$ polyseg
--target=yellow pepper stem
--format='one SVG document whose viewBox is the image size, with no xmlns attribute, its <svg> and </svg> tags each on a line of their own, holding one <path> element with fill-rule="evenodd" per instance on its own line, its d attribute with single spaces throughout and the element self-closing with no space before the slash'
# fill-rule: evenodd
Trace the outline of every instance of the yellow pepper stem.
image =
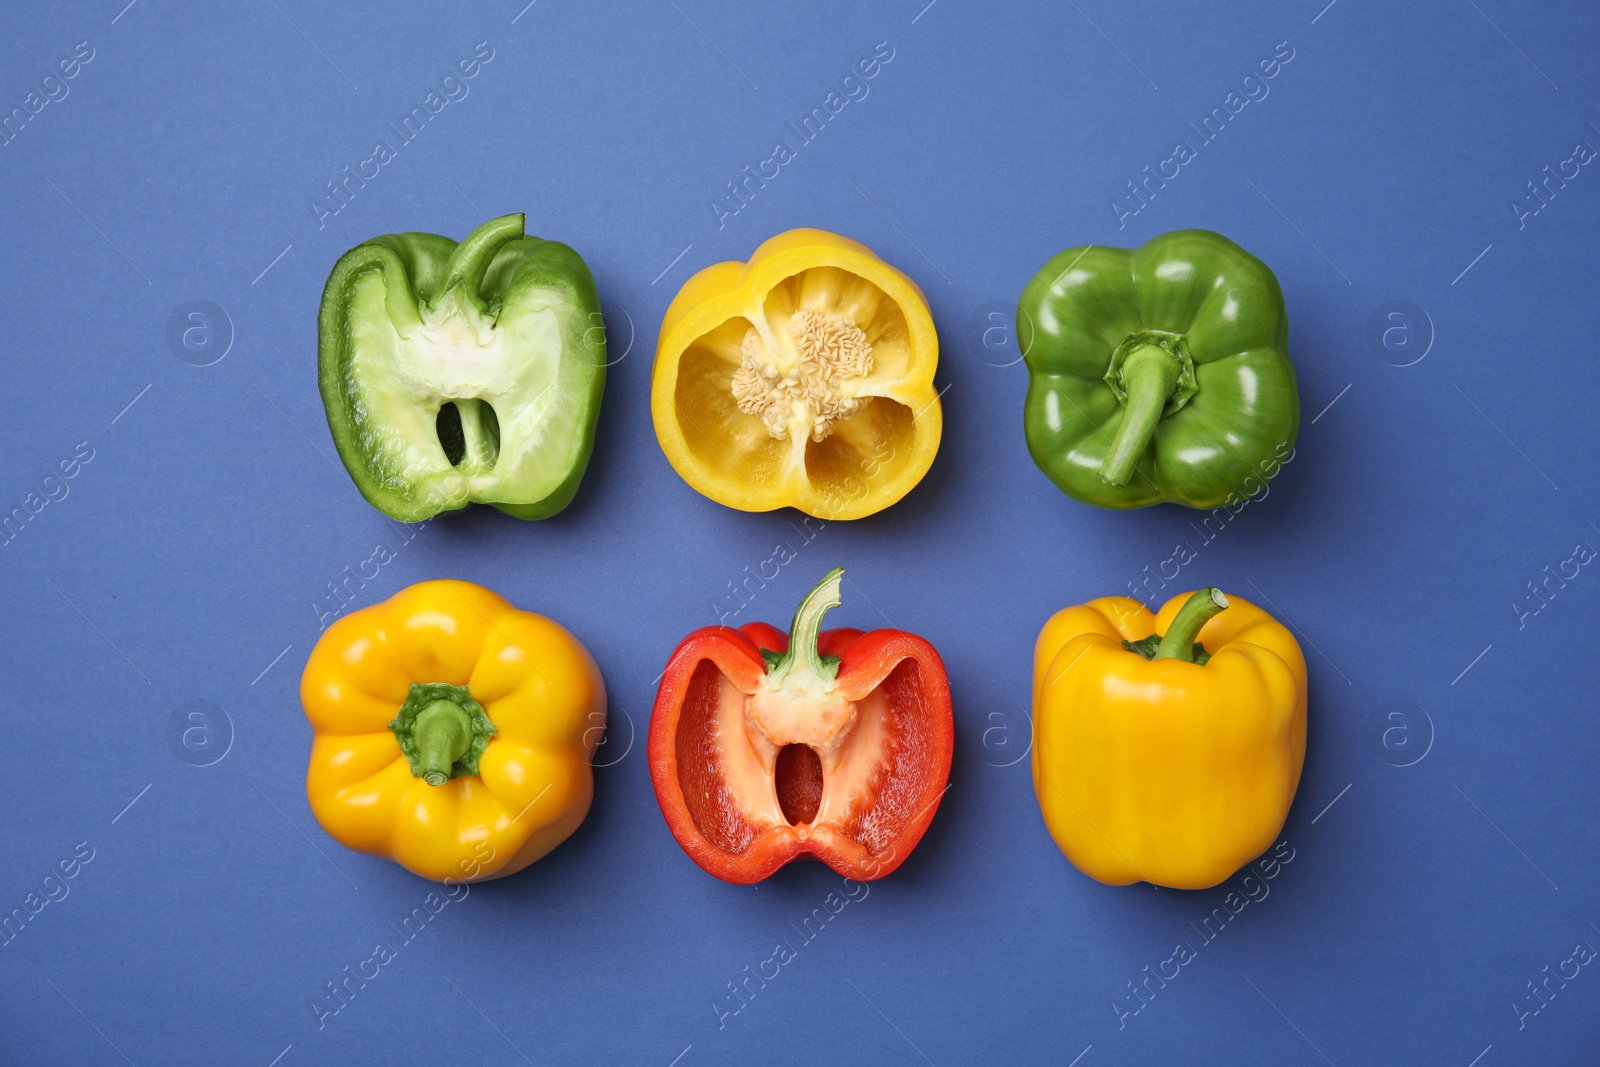
<svg viewBox="0 0 1600 1067">
<path fill-rule="evenodd" d="M 1180 609 L 1156 650 L 1154 659 L 1172 658 L 1194 663 L 1198 634 L 1206 622 L 1229 606 L 1228 598 L 1216 587 L 1206 587 L 1192 594 Z"/>
<path fill-rule="evenodd" d="M 413 735 L 417 745 L 424 781 L 431 786 L 439 786 L 448 781 L 455 763 L 468 750 L 472 737 L 470 719 L 466 712 L 449 700 L 438 700 L 429 704 L 418 714 L 413 727 Z"/>
<path fill-rule="evenodd" d="M 430 786 L 442 786 L 452 778 L 477 775 L 479 758 L 496 730 L 481 706 L 472 698 L 467 688 L 440 683 L 413 683 L 397 717 L 389 725 L 415 777 L 421 778 Z"/>
<path fill-rule="evenodd" d="M 1179 381 L 1181 365 L 1173 355 L 1157 345 L 1144 345 L 1129 354 L 1122 366 L 1122 376 L 1126 386 L 1126 398 L 1120 424 L 1110 450 L 1101 463 L 1099 476 L 1112 485 L 1123 485 L 1129 482 L 1139 459 L 1147 449 L 1165 408 Z"/>
</svg>

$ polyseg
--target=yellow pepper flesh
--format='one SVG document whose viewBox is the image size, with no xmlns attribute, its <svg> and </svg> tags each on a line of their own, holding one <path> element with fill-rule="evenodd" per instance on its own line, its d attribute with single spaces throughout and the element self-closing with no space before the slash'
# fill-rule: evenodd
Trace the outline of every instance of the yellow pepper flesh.
<svg viewBox="0 0 1600 1067">
<path fill-rule="evenodd" d="M 857 242 L 822 230 L 797 228 L 765 241 L 747 262 L 718 262 L 691 277 L 671 303 L 661 326 L 652 383 L 652 410 L 658 441 L 671 464 L 693 488 L 722 504 L 749 512 L 791 506 L 822 519 L 853 519 L 874 513 L 898 501 L 926 475 L 941 440 L 942 414 L 933 381 L 939 343 L 925 297 L 913 281 Z M 807 316 L 827 330 L 830 341 L 844 334 L 847 348 L 867 350 L 871 370 L 819 376 L 798 334 Z M 792 404 L 776 400 L 765 410 L 771 425 L 736 397 L 740 369 L 763 369 L 774 384 L 789 372 L 797 387 Z M 759 391 L 763 382 L 748 377 L 743 392 Z M 837 417 L 830 408 L 841 400 L 846 412 Z"/>
<path fill-rule="evenodd" d="M 1033 685 L 1035 740 L 1032 761 L 1036 794 L 1050 835 L 1075 866 L 1097 881 L 1119 886 L 1142 880 L 1171 888 L 1198 889 L 1217 885 L 1272 844 L 1281 829 L 1296 791 L 1304 761 L 1307 717 L 1305 658 L 1292 634 L 1262 609 L 1236 598 L 1201 627 L 1197 638 L 1211 658 L 1203 665 L 1175 658 L 1148 659 L 1121 644 L 1167 633 L 1188 595 L 1170 599 L 1155 616 L 1136 600 L 1111 596 L 1060 611 L 1047 622 L 1036 643 Z"/>
<path fill-rule="evenodd" d="M 302 678 L 301 701 L 314 731 L 306 791 L 313 814 L 329 835 L 353 850 L 394 859 L 413 873 L 438 881 L 473 882 L 513 874 L 541 857 L 575 831 L 588 812 L 593 792 L 591 759 L 605 722 L 605 691 L 597 666 L 578 640 L 550 619 L 517 609 L 495 593 L 466 581 L 430 581 L 411 586 L 389 599 L 333 622 L 313 650 Z M 416 774 L 391 727 L 413 684 L 464 686 L 495 727 L 472 774 L 460 774 L 435 787 Z"/>
</svg>

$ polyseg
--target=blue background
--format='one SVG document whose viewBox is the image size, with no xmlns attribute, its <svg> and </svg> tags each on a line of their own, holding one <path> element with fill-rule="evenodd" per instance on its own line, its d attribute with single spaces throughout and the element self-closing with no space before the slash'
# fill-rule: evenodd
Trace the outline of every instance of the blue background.
<svg viewBox="0 0 1600 1067">
<path fill-rule="evenodd" d="M 218 5 L 103 2 L 9 6 L 0 17 L 0 113 L 9 113 L 82 40 L 95 56 L 0 152 L 3 510 L 63 489 L 0 550 L 5 747 L 0 776 L 0 909 L 20 908 L 82 841 L 94 856 L 0 951 L 0 1062 L 24 1064 L 605 1063 L 878 1062 L 1591 1064 L 1600 1056 L 1600 964 L 1538 1001 L 1525 986 L 1600 937 L 1600 807 L 1595 704 L 1600 576 L 1547 580 L 1581 543 L 1600 549 L 1594 341 L 1600 177 L 1592 163 L 1518 224 L 1523 185 L 1600 139 L 1595 7 L 1464 0 L 1412 3 L 980 5 L 964 0 L 739 5 L 655 0 L 629 7 L 499 0 L 430 11 L 281 0 Z M 591 817 L 536 867 L 452 902 L 320 1028 L 311 1001 L 424 901 L 430 887 L 393 864 L 344 851 L 311 818 L 301 785 L 310 737 L 296 689 L 329 589 L 383 541 L 399 554 L 356 594 L 357 607 L 434 576 L 474 579 L 570 627 L 601 663 L 613 713 Z M 1206 943 L 1195 929 L 1240 881 L 1206 892 L 1101 887 L 1072 869 L 1042 828 L 1025 759 L 1031 641 L 1050 612 L 1156 574 L 1181 541 L 1199 553 L 1161 595 L 1210 583 L 1273 608 L 1301 637 L 1311 669 L 1309 758 L 1271 890 Z M 733 621 L 782 621 L 823 570 L 846 566 L 842 626 L 895 625 L 927 636 L 948 661 L 959 733 L 952 790 L 916 854 L 803 945 L 792 929 L 844 883 L 821 865 L 794 865 L 753 889 L 712 880 L 679 851 L 655 806 L 642 747 L 656 678 L 673 646 L 782 542 L 799 554 Z M 607 313 L 613 360 L 592 467 L 573 506 L 536 525 L 478 508 L 402 534 L 361 500 L 335 458 L 314 382 L 320 285 L 340 252 L 377 233 L 415 229 L 461 237 L 483 217 L 513 211 L 588 258 Z M 796 514 L 742 515 L 703 499 L 675 475 L 654 441 L 647 405 L 656 324 L 687 276 L 800 224 L 860 238 L 923 285 L 941 333 L 944 446 L 923 484 L 887 513 L 798 535 Z M 1019 420 L 1026 378 L 1004 324 L 1031 273 L 1069 244 L 1134 244 L 1189 225 L 1222 230 L 1274 266 L 1288 299 L 1304 416 L 1295 460 L 1208 544 L 1183 509 L 1103 512 L 1065 499 L 1029 461 Z M 894 57 L 794 160 L 721 226 L 711 202 L 881 42 Z M 311 203 L 483 40 L 494 56 L 410 145 L 321 223 Z M 1211 144 L 1123 223 L 1112 203 L 1284 41 L 1294 56 Z M 1142 1006 L 1126 988 L 1182 941 L 1196 957 Z M 727 991 L 784 940 L 798 955 L 741 1006 Z M 169 345 L 168 320 L 195 299 L 215 303 L 211 334 Z M 167 732 L 192 700 L 216 706 L 187 747 Z M 83 441 L 93 456 L 64 484 L 43 479 Z"/>
</svg>

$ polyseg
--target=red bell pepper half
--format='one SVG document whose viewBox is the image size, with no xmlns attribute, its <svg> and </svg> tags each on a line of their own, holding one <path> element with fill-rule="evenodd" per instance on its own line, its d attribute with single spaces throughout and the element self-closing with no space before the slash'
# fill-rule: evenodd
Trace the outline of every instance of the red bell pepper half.
<svg viewBox="0 0 1600 1067">
<path fill-rule="evenodd" d="M 656 795 L 670 829 L 683 849 L 707 872 L 732 883 L 755 883 L 798 856 L 809 853 L 850 879 L 871 880 L 885 876 L 901 864 L 928 828 L 947 786 L 955 741 L 948 680 L 940 656 L 926 640 L 898 630 L 819 629 L 825 613 L 840 603 L 841 568 L 827 574 L 800 604 L 788 635 L 765 623 L 701 628 L 681 642 L 666 667 L 652 713 L 648 756 Z"/>
</svg>

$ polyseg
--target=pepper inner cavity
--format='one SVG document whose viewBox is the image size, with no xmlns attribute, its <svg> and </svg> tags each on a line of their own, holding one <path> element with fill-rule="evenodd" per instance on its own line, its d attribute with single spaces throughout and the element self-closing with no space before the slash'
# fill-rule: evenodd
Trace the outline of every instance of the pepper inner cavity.
<svg viewBox="0 0 1600 1067">
<path fill-rule="evenodd" d="M 788 744 L 778 751 L 774 771 L 774 787 L 780 807 L 786 821 L 791 825 L 809 824 L 814 820 L 820 808 L 823 790 L 823 770 L 820 758 L 811 747 L 801 744 Z"/>
<path fill-rule="evenodd" d="M 455 404 L 448 401 L 441 405 L 436 420 L 436 433 L 447 460 L 453 466 L 459 465 L 465 456 L 466 446 L 460 414 Z"/>
<path fill-rule="evenodd" d="M 448 462 L 466 473 L 480 473 L 494 468 L 500 448 L 500 429 L 498 417 L 493 407 L 487 400 L 474 398 L 444 401 L 436 416 L 436 434 Z"/>
<path fill-rule="evenodd" d="M 824 441 L 838 424 L 858 412 L 870 398 L 854 395 L 854 384 L 873 370 L 872 346 L 863 331 L 853 323 L 809 308 L 796 311 L 787 324 L 787 333 L 794 343 L 794 354 L 771 349 L 754 326 L 746 332 L 741 345 L 741 366 L 732 379 L 732 393 L 741 412 L 760 418 L 772 438 L 786 440 L 792 428 L 808 434 L 813 442 Z"/>
</svg>

